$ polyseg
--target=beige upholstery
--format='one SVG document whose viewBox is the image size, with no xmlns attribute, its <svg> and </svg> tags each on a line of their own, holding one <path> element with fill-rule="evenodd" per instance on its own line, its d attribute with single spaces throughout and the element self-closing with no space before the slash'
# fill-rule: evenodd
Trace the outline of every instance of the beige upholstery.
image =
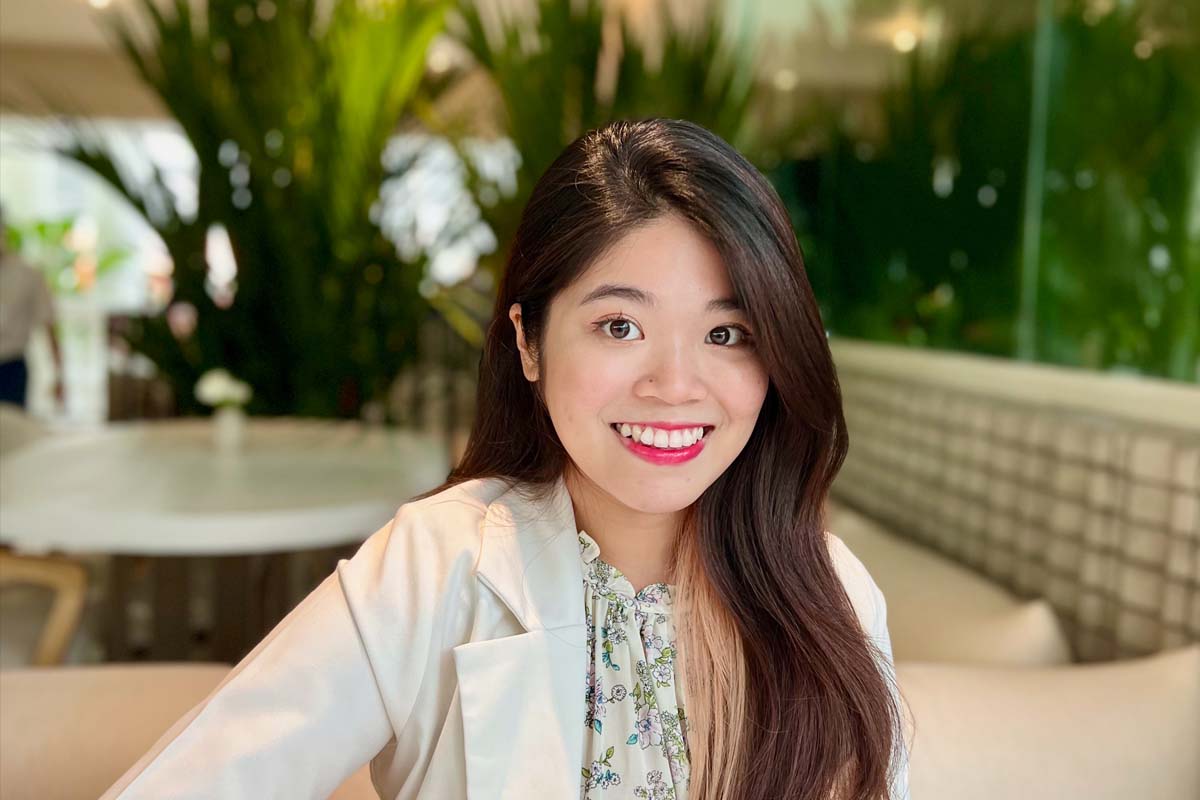
<svg viewBox="0 0 1200 800">
<path fill-rule="evenodd" d="M 1100 664 L 1013 668 L 923 663 L 897 663 L 898 683 L 917 725 L 910 752 L 910 786 L 913 799 L 926 800 L 1190 800 L 1200 797 L 1200 643 L 1145 658 Z"/>
<path fill-rule="evenodd" d="M 843 394 L 851 450 L 831 489 L 834 496 L 903 537 L 964 566 L 1020 596 L 1042 598 L 1053 607 L 1077 661 L 1104 661 L 1138 656 L 1200 641 L 1200 614 L 1191 613 L 1200 599 L 1200 523 L 1200 386 L 1139 376 L 1119 375 L 990 357 L 835 338 L 830 341 Z"/>
<path fill-rule="evenodd" d="M 865 565 L 885 596 L 894 657 L 898 661 L 927 661 L 1024 666 L 1063 664 L 1072 661 L 1068 641 L 1050 604 L 1043 599 L 1021 600 L 997 583 L 927 548 L 894 535 L 866 516 L 831 501 L 827 528 L 837 534 Z"/>
<path fill-rule="evenodd" d="M 1108 664 L 1020 668 L 898 662 L 897 673 L 902 693 L 916 722 L 915 738 L 910 739 L 910 783 L 914 799 L 931 800 L 1182 800 L 1200 795 L 1200 644 L 1149 658 Z M 8 800 L 94 800 L 180 716 L 206 696 L 230 668 L 221 664 L 167 664 L 50 668 L 0 671 L 0 796 Z M 365 764 L 332 795 L 333 800 L 376 800 Z"/>
<path fill-rule="evenodd" d="M 7 800 L 95 800 L 178 719 L 211 692 L 231 667 L 221 664 L 119 664 L 91 666 L 74 666 L 0 671 L 0 798 Z M 333 800 L 377 800 L 366 764 L 332 795 Z"/>
</svg>

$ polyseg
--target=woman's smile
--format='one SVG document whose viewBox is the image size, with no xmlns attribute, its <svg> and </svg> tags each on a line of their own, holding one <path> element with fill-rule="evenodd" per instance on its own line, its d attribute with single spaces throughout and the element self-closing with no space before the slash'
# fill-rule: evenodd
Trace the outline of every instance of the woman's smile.
<svg viewBox="0 0 1200 800">
<path fill-rule="evenodd" d="M 687 462 L 699 455 L 705 447 L 713 426 L 663 427 L 645 426 L 635 423 L 612 423 L 609 427 L 619 436 L 622 444 L 628 451 L 651 463 L 662 465 L 673 465 Z"/>
</svg>

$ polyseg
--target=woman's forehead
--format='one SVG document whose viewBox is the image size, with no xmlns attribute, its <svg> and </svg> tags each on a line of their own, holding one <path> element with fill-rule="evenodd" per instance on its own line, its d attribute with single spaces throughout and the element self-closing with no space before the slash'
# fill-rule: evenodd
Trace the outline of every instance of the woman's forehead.
<svg viewBox="0 0 1200 800">
<path fill-rule="evenodd" d="M 643 306 L 649 309 L 661 309 L 672 305 L 732 301 L 733 292 L 726 267 L 715 246 L 686 223 L 668 217 L 640 227 L 627 234 L 590 265 L 566 293 L 575 306 L 585 306 L 611 300 Z"/>
</svg>

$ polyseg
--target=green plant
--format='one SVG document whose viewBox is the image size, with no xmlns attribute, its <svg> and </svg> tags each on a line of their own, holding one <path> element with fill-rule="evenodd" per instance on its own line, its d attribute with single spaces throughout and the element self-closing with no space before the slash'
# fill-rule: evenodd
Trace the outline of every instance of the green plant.
<svg viewBox="0 0 1200 800">
<path fill-rule="evenodd" d="M 791 162 L 774 171 L 772 178 L 790 204 L 829 329 L 842 335 L 1007 356 L 1015 356 L 1030 127 L 1033 31 L 966 26 L 940 54 L 915 51 L 902 61 L 905 70 L 882 96 L 885 136 L 874 140 L 833 121 L 828 148 L 817 162 Z M 1200 193 L 1200 51 L 1186 35 L 1146 51 L 1147 32 L 1159 25 L 1143 8 L 1121 7 L 1099 16 L 1075 2 L 1059 10 L 1053 25 L 1046 163 L 1037 265 L 1036 359 L 1095 369 L 1124 369 L 1183 380 L 1200 380 L 1200 229 L 1196 224 Z"/>
<path fill-rule="evenodd" d="M 881 97 L 887 138 L 879 145 L 840 131 L 827 155 L 823 188 L 832 207 L 822 268 L 831 271 L 831 327 L 841 332 L 906 343 L 1006 355 L 1013 351 L 1012 326 L 1018 297 L 1015 289 L 1023 179 L 1028 138 L 1029 46 L 1023 37 L 998 37 L 980 31 L 963 33 L 941 59 L 926 59 L 917 51 L 902 62 L 907 72 Z"/>
<path fill-rule="evenodd" d="M 124 248 L 106 246 L 97 248 L 78 241 L 77 227 L 78 219 L 76 214 L 58 219 L 37 220 L 15 225 L 6 224 L 3 234 L 7 248 L 12 252 L 20 253 L 28 262 L 41 270 L 55 293 L 80 294 L 88 291 L 103 277 L 128 259 L 130 252 Z"/>
<path fill-rule="evenodd" d="M 1102 16 L 1093 16 L 1078 2 L 1056 22 L 1047 144 L 1047 162 L 1037 327 L 1039 354 L 1047 360 L 1096 368 L 1119 368 L 1200 382 L 1200 20 L 1194 7 L 1190 25 L 1149 15 L 1143 7 L 1119 7 Z M 1173 30 L 1176 37 L 1158 40 Z"/>
<path fill-rule="evenodd" d="M 478 203 L 501 245 L 481 266 L 496 278 L 501 270 L 520 215 L 535 182 L 564 147 L 587 130 L 615 119 L 656 116 L 687 118 L 710 129 L 743 149 L 751 149 L 753 132 L 747 110 L 754 97 L 755 51 L 726 31 L 724 4 L 706 1 L 693 26 L 676 19 L 660 1 L 649 6 L 660 18 L 660 34 L 652 41 L 634 32 L 626 16 L 602 0 L 538 0 L 532 17 L 502 17 L 494 27 L 485 21 L 474 0 L 460 0 L 450 27 L 492 81 L 503 117 L 500 123 L 520 154 L 515 193 L 499 197 L 488 187 L 495 201 Z M 490 306 L 470 283 L 441 290 L 430 302 L 459 319 L 474 318 L 475 324 L 456 326 L 470 341 L 482 341 L 480 309 L 490 314 Z M 455 122 L 428 118 L 429 124 L 458 138 L 460 129 Z M 478 197 L 483 182 L 475 169 L 469 169 L 469 182 Z"/>
<path fill-rule="evenodd" d="M 76 144 L 63 152 L 104 178 L 153 224 L 174 260 L 174 303 L 195 309 L 194 333 L 178 339 L 162 314 L 139 321 L 130 335 L 131 346 L 150 357 L 171 380 L 184 411 L 199 412 L 191 388 L 200 374 L 221 366 L 245 379 L 254 389 L 253 413 L 355 416 L 365 401 L 382 397 L 400 367 L 415 356 L 418 325 L 428 310 L 417 290 L 424 264 L 403 262 L 372 220 L 385 170 L 380 157 L 421 80 L 428 44 L 442 28 L 447 2 L 414 0 L 369 3 L 341 2 L 320 14 L 314 0 L 264 0 L 255 4 L 226 0 L 209 0 L 203 18 L 196 19 L 187 0 L 173 0 L 166 12 L 154 0 L 137 0 L 136 12 L 148 35 L 140 39 L 127 18 L 113 16 L 113 30 L 124 53 L 181 127 L 199 159 L 199 205 L 194 218 L 180 213 L 160 174 L 142 185 L 128 178 L 118 162 L 81 128 Z M 226 228 L 237 265 L 236 284 L 226 292 L 211 287 L 205 245 L 210 225 Z"/>
</svg>

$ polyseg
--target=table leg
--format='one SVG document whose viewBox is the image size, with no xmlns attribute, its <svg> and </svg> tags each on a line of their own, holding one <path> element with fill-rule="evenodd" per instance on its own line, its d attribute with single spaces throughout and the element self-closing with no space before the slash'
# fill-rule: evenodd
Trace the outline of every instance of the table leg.
<svg viewBox="0 0 1200 800">
<path fill-rule="evenodd" d="M 252 618 L 246 601 L 252 596 L 250 556 L 221 556 L 216 559 L 214 626 L 212 641 L 214 659 L 232 664 L 240 660 L 243 652 L 246 631 L 249 627 L 248 620 Z"/>
<path fill-rule="evenodd" d="M 128 607 L 130 576 L 133 566 L 133 557 L 115 554 L 111 559 L 106 597 L 105 632 L 105 659 L 109 662 L 122 662 L 130 660 Z"/>
<path fill-rule="evenodd" d="M 190 606 L 190 573 L 191 560 L 185 557 L 160 557 L 154 559 L 153 567 L 154 605 L 152 655 L 153 660 L 181 661 L 189 659 L 192 637 Z"/>
</svg>

